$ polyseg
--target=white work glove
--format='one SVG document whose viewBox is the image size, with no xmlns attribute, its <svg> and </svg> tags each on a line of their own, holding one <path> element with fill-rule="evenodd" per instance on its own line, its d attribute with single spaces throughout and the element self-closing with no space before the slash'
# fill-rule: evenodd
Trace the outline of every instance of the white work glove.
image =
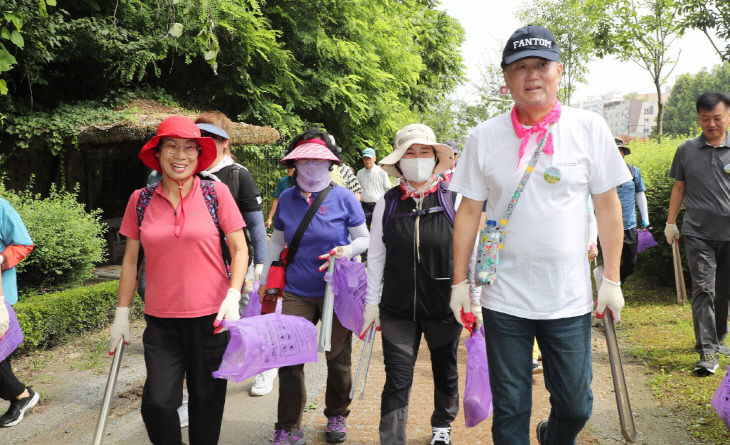
<svg viewBox="0 0 730 445">
<path fill-rule="evenodd" d="M 217 315 L 213 325 L 214 327 L 214 334 L 218 334 L 226 329 L 219 325 L 224 318 L 229 321 L 235 321 L 240 319 L 239 304 L 241 297 L 241 292 L 238 290 L 230 287 L 225 297 L 221 304 Z"/>
<path fill-rule="evenodd" d="M 664 233 L 667 240 L 668 244 L 672 245 L 674 241 L 675 240 L 679 238 L 680 234 L 676 225 L 677 224 L 673 224 L 667 223 L 664 230 Z"/>
<path fill-rule="evenodd" d="M 363 316 L 363 328 L 359 338 L 363 338 L 363 336 L 370 326 L 370 325 L 374 323 L 377 330 L 380 326 L 379 311 L 379 304 L 366 304 Z"/>
<path fill-rule="evenodd" d="M 615 322 L 620 321 L 620 313 L 625 304 L 624 299 L 620 285 L 620 283 L 609 280 L 604 275 L 598 293 L 596 312 L 596 318 L 603 318 L 607 306 L 612 313 Z"/>
<path fill-rule="evenodd" d="M 471 312 L 471 308 L 469 292 L 469 284 L 468 280 L 463 280 L 462 282 L 451 286 L 452 288 L 450 300 L 450 307 L 457 322 L 463 326 L 463 322 L 461 318 L 461 310 L 465 313 Z"/>
<path fill-rule="evenodd" d="M 0 338 L 2 338 L 7 332 L 9 328 L 9 314 L 6 306 L 4 300 L 4 296 L 0 296 Z"/>
<path fill-rule="evenodd" d="M 254 265 L 254 281 L 259 283 L 261 275 L 263 271 L 263 263 L 259 263 Z"/>
<path fill-rule="evenodd" d="M 130 307 L 117 307 L 114 320 L 110 330 L 110 342 L 109 355 L 115 355 L 117 344 L 122 337 L 124 339 L 124 343 L 128 345 L 131 336 L 130 333 L 129 317 Z"/>
<path fill-rule="evenodd" d="M 338 259 L 344 257 L 351 259 L 352 255 L 352 249 L 350 245 L 346 245 L 342 246 L 338 246 L 334 248 L 329 252 L 319 256 L 318 259 L 323 260 L 329 260 L 321 265 L 318 270 L 321 272 L 325 271 L 329 266 L 329 262 L 332 257 Z"/>
<path fill-rule="evenodd" d="M 480 302 L 475 301 L 471 301 L 471 310 L 474 315 L 475 315 L 476 319 L 477 329 L 479 329 L 483 324 L 483 315 L 482 308 Z"/>
</svg>

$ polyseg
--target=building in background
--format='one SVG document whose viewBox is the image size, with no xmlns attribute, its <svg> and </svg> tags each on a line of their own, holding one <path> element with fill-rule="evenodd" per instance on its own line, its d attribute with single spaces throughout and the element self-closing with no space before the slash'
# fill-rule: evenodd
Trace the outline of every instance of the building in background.
<svg viewBox="0 0 730 445">
<path fill-rule="evenodd" d="M 587 98 L 587 99 L 572 105 L 577 108 L 593 111 L 603 116 L 607 122 L 614 136 L 625 139 L 632 138 L 649 138 L 655 126 L 658 114 L 658 97 L 656 93 L 644 94 L 634 94 L 621 96 L 616 93 L 610 93 L 606 95 Z M 662 93 L 662 100 L 665 104 L 668 93 Z"/>
</svg>

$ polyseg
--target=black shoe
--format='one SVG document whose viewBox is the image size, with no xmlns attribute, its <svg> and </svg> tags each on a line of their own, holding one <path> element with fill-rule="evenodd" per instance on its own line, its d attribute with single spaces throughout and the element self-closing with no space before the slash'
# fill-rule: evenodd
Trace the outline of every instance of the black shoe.
<svg viewBox="0 0 730 445">
<path fill-rule="evenodd" d="M 546 420 L 542 420 L 537 424 L 536 431 L 537 439 L 539 444 L 541 445 L 543 444 L 544 436 L 547 430 L 548 425 L 548 421 Z"/>
<path fill-rule="evenodd" d="M 701 354 L 699 360 L 696 364 L 693 370 L 697 375 L 704 376 L 708 376 L 715 373 L 719 366 L 719 360 L 717 354 Z"/>
<path fill-rule="evenodd" d="M 29 394 L 28 396 L 20 399 L 14 399 L 10 402 L 10 406 L 4 415 L 0 419 L 0 427 L 11 427 L 20 423 L 24 417 L 25 411 L 34 407 L 39 402 L 39 395 L 29 387 L 27 387 Z"/>
</svg>

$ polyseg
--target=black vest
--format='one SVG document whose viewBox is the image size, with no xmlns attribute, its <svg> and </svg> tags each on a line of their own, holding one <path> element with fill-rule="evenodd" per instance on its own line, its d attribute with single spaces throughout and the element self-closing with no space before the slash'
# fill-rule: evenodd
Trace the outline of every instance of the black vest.
<svg viewBox="0 0 730 445">
<path fill-rule="evenodd" d="M 455 320 L 449 306 L 453 271 L 452 236 L 453 229 L 444 212 L 440 212 L 392 218 L 384 233 L 386 252 L 380 310 L 398 318 L 414 320 Z M 412 199 L 401 200 L 399 195 L 393 214 L 412 213 L 417 207 L 417 203 Z M 423 199 L 421 209 L 427 209 L 439 206 L 437 194 L 430 194 Z M 416 246 L 416 226 L 417 222 L 419 226 L 419 242 Z"/>
</svg>

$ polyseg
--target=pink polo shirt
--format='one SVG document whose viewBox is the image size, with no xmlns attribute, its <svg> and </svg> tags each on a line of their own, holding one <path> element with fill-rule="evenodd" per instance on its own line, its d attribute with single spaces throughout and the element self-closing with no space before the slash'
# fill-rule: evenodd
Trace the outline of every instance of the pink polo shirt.
<svg viewBox="0 0 730 445">
<path fill-rule="evenodd" d="M 206 206 L 200 186 L 200 179 L 196 177 L 191 190 L 183 199 L 184 217 L 182 232 L 178 238 L 174 235 L 176 211 L 163 192 L 161 186 L 156 189 L 146 210 L 140 230 L 137 221 L 136 205 L 142 189 L 135 190 L 129 199 L 120 229 L 120 234 L 141 241 L 144 250 L 146 269 L 145 313 L 152 316 L 167 318 L 190 318 L 208 315 L 217 312 L 230 284 L 223 261 L 218 231 Z M 227 234 L 245 227 L 243 219 L 226 184 L 215 182 L 214 187 L 218 201 L 218 218 L 223 232 Z"/>
</svg>

